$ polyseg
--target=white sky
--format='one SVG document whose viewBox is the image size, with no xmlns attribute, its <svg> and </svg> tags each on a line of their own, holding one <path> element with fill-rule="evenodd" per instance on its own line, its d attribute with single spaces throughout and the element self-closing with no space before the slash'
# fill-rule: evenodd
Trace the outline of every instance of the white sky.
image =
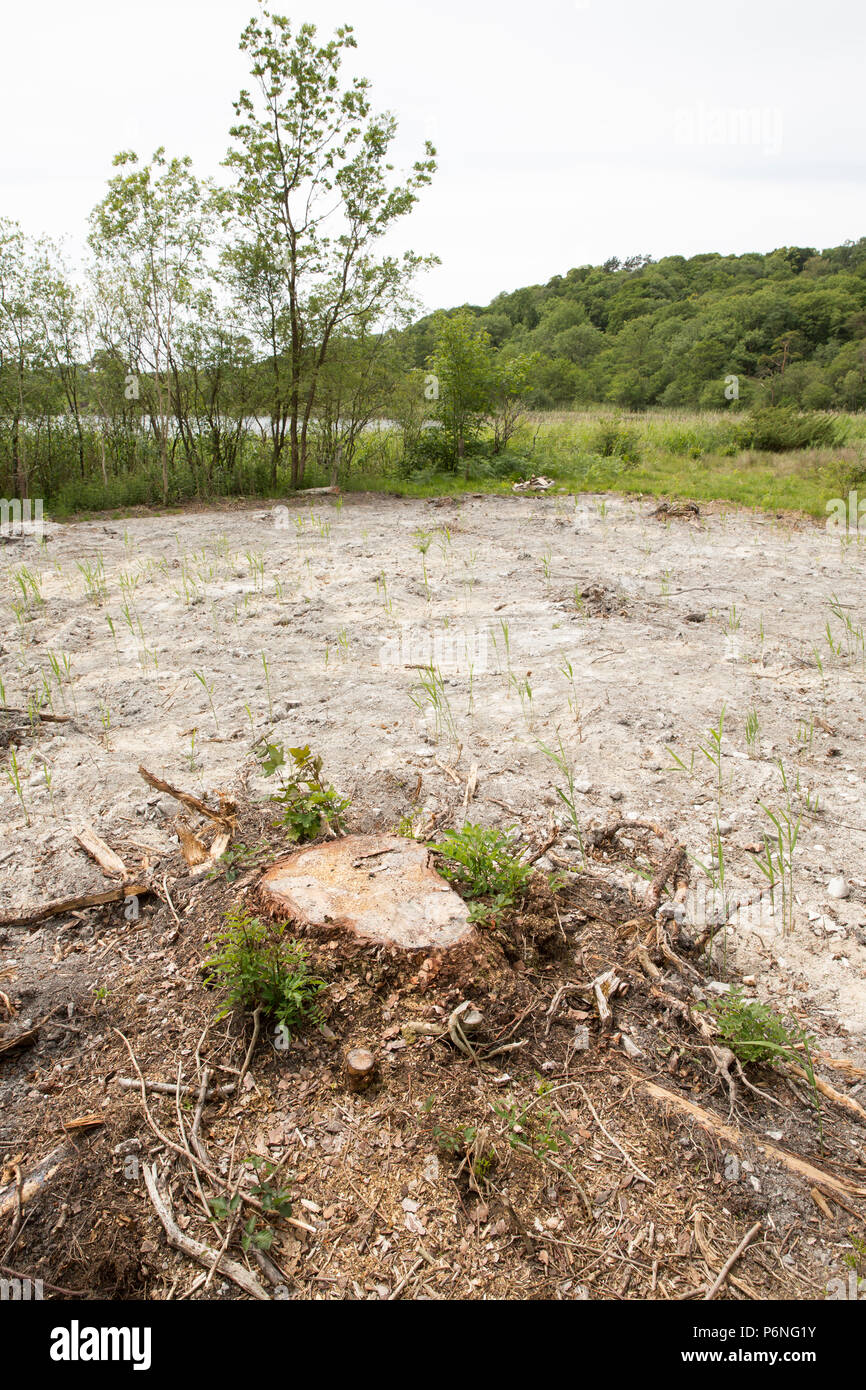
<svg viewBox="0 0 866 1390">
<path fill-rule="evenodd" d="M 866 234 L 863 68 L 864 9 L 859 0 L 726 0 L 427 0 L 272 0 L 272 8 L 299 23 L 311 19 L 325 39 L 339 23 L 353 23 L 358 45 L 347 66 L 372 80 L 375 107 L 394 110 L 401 122 L 400 157 L 409 163 L 427 136 L 438 146 L 440 171 L 398 238 L 401 245 L 438 254 L 443 263 L 418 286 L 428 306 L 487 302 L 493 295 L 611 255 L 762 251 L 786 244 L 827 246 Z M 4 6 L 0 95 L 0 214 L 19 220 L 27 232 L 66 238 L 72 255 L 81 254 L 89 210 L 102 197 L 115 151 L 128 147 L 147 157 L 162 143 L 170 154 L 191 154 L 199 174 L 218 175 L 233 116 L 231 102 L 248 77 L 237 42 L 256 0 L 39 0 Z M 741 125 L 736 111 L 753 113 Z"/>
</svg>

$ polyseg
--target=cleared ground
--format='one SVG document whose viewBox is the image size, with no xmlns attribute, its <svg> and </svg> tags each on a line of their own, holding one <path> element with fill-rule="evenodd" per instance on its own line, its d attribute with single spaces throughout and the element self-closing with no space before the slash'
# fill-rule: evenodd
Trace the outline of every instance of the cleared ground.
<svg viewBox="0 0 866 1390">
<path fill-rule="evenodd" d="M 419 501 L 357 496 L 244 510 L 48 527 L 46 544 L 15 542 L 0 550 L 5 611 L 0 663 L 5 706 L 69 717 L 53 725 L 6 713 L 0 848 L 4 913 L 106 885 L 71 834 L 86 820 L 131 863 L 158 861 L 171 847 L 177 803 L 144 785 L 138 766 L 199 796 L 269 792 L 250 751 L 263 735 L 321 753 L 327 779 L 353 799 L 359 829 L 394 829 L 473 820 L 518 828 L 538 845 L 560 830 L 540 868 L 581 870 L 592 832 L 612 820 L 651 822 L 709 865 L 713 827 L 720 822 L 730 925 L 715 941 L 720 974 L 739 972 L 758 996 L 810 1026 L 826 1054 L 863 1063 L 866 1040 L 866 818 L 863 813 L 863 547 L 843 544 L 818 525 L 707 508 L 701 516 L 654 516 L 655 504 L 611 498 L 477 498 Z M 53 927 L 0 939 L 1 988 L 38 1004 L 88 996 L 111 1006 L 119 955 L 96 941 L 89 918 L 58 953 Z M 787 883 L 794 888 L 790 922 L 755 863 L 772 823 L 764 807 L 800 822 Z M 636 838 L 604 865 L 598 853 L 588 862 L 625 904 L 641 904 L 653 866 Z M 163 930 L 148 959 L 138 932 L 134 1003 L 159 1019 L 163 1003 L 148 1004 L 148 967 L 172 987 L 171 932 Z M 3 1144 L 14 1149 L 35 1119 L 24 1065 L 10 1077 Z M 697 863 L 684 904 L 686 929 L 698 934 L 722 904 Z M 792 1145 L 802 1144 L 802 1125 L 780 1112 L 766 1122 Z M 662 1297 L 650 1259 L 629 1296 Z M 478 1286 L 458 1284 L 436 1296 L 481 1296 L 486 1272 Z M 819 1297 L 821 1276 L 803 1265 L 801 1289 Z M 565 1267 L 545 1291 L 576 1296 Z M 47 1062 L 28 1084 L 44 1106 Z M 578 825 L 562 814 L 570 774 Z M 464 812 L 464 787 L 475 763 L 478 789 Z M 401 1208 L 414 1217 L 420 1175 Z M 539 1290 L 512 1274 L 517 1297 Z M 376 1027 L 391 1026 L 393 1003 L 387 1001 Z M 719 747 L 722 775 L 704 752 Z M 301 1066 L 311 1089 L 319 1073 Z M 857 1139 L 846 1150 L 856 1166 Z"/>
</svg>

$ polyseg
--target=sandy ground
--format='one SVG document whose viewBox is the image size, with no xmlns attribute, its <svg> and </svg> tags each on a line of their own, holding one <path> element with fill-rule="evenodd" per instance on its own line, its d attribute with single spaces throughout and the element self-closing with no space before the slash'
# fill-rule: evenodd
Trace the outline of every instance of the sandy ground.
<svg viewBox="0 0 866 1390">
<path fill-rule="evenodd" d="M 703 752 L 723 708 L 721 818 L 728 897 L 751 905 L 732 914 L 726 949 L 762 995 L 783 1009 L 804 1005 L 840 1025 L 837 1050 L 861 1057 L 866 1040 L 866 816 L 863 809 L 863 548 L 842 544 L 818 525 L 711 508 L 698 519 L 655 520 L 652 502 L 606 498 L 469 498 L 459 502 L 352 496 L 263 509 L 49 526 L 44 546 L 33 540 L 0 546 L 0 673 L 8 706 L 21 706 L 49 687 L 55 713 L 72 718 L 17 740 L 24 808 L 5 775 L 0 786 L 0 869 L 4 912 L 66 893 L 98 891 L 104 879 L 71 837 L 85 819 L 112 843 L 164 846 L 177 807 L 141 782 L 138 764 L 198 794 L 234 787 L 244 774 L 265 793 L 250 750 L 261 735 L 315 748 L 336 788 L 380 810 L 383 829 L 459 802 L 469 769 L 478 762 L 478 793 L 468 815 L 485 823 L 540 829 L 562 809 L 555 792 L 565 781 L 539 746 L 561 744 L 573 766 L 581 831 L 615 817 L 647 819 L 670 830 L 704 862 L 718 809 L 715 769 Z M 794 816 L 803 813 L 794 859 L 794 923 L 787 934 L 751 856 L 771 824 L 761 805 L 787 807 L 778 760 L 784 764 Z M 432 661 L 442 675 L 442 716 L 424 710 L 423 666 Z M 706 876 L 696 867 L 686 917 L 700 927 L 707 911 Z M 565 825 L 552 862 L 581 863 L 574 827 Z M 747 741 L 747 718 L 756 712 L 758 738 Z"/>
</svg>

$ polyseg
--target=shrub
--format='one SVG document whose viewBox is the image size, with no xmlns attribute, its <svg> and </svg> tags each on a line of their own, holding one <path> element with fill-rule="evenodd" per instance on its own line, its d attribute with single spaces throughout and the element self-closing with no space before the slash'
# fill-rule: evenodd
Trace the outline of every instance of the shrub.
<svg viewBox="0 0 866 1390">
<path fill-rule="evenodd" d="M 742 448 L 751 448 L 772 452 L 784 452 L 815 447 L 833 447 L 838 441 L 838 429 L 833 417 L 808 411 L 800 412 L 788 404 L 757 408 L 738 428 L 738 442 Z"/>
<path fill-rule="evenodd" d="M 296 940 L 286 936 L 287 924 L 263 922 L 240 908 L 226 913 L 227 930 L 216 938 L 217 951 L 205 961 L 205 985 L 227 990 L 227 1001 L 218 1015 L 218 1020 L 237 1010 L 253 1014 L 258 1008 L 290 1033 L 307 1023 L 318 1022 L 321 1016 L 317 997 L 327 987 L 325 981 L 311 972 L 308 963 L 308 949 Z"/>
<path fill-rule="evenodd" d="M 757 1001 L 746 1002 L 739 987 L 733 987 L 730 992 L 711 1002 L 709 1008 L 725 1042 L 743 1063 L 755 1063 L 773 1061 L 780 1057 L 791 1059 L 796 1057 L 796 1040 L 782 1018 L 768 1006 Z"/>
<path fill-rule="evenodd" d="M 532 867 L 521 862 L 514 852 L 514 827 L 505 832 L 494 829 L 488 829 L 467 822 L 460 831 L 446 829 L 444 842 L 428 846 L 443 856 L 442 874 L 469 899 L 490 896 L 495 897 L 498 908 L 511 905 L 516 894 L 527 885 L 532 875 Z"/>
<path fill-rule="evenodd" d="M 587 441 L 590 451 L 603 457 L 617 457 L 625 463 L 638 463 L 641 457 L 641 441 L 639 432 L 636 428 L 623 425 L 618 419 L 603 421 L 592 431 Z"/>
<path fill-rule="evenodd" d="M 414 438 L 405 440 L 404 448 L 399 467 L 401 475 L 408 476 L 415 472 L 426 470 L 437 472 L 456 472 L 458 462 L 452 438 L 445 429 L 437 425 L 432 425 L 422 429 Z"/>
<path fill-rule="evenodd" d="M 320 755 L 312 755 L 309 746 L 287 749 L 291 759 L 290 776 L 282 770 L 287 767 L 286 751 L 282 743 L 263 742 L 256 747 L 256 755 L 265 776 L 269 777 L 279 773 L 282 788 L 270 798 L 285 807 L 281 822 L 294 842 L 303 842 L 316 838 L 322 831 L 323 823 L 338 831 L 344 828 L 344 813 L 350 804 L 350 800 L 339 795 L 332 786 L 326 786 L 321 778 L 322 760 Z"/>
</svg>

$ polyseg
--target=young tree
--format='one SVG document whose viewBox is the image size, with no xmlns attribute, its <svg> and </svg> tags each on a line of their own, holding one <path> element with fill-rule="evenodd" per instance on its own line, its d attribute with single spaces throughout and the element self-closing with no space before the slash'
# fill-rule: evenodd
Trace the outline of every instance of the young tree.
<svg viewBox="0 0 866 1390">
<path fill-rule="evenodd" d="M 45 342 L 39 312 L 39 276 L 37 255 L 18 224 L 5 219 L 0 219 L 0 419 L 10 424 L 11 466 L 15 491 L 22 500 L 28 496 L 30 468 L 28 460 L 26 428 L 28 415 L 28 399 L 34 389 L 34 374 L 44 364 Z"/>
<path fill-rule="evenodd" d="M 173 360 L 185 311 L 195 304 L 196 293 L 206 269 L 205 255 L 210 243 L 216 206 L 213 190 L 194 176 L 189 158 L 166 160 L 164 148 L 157 149 L 150 163 L 140 166 L 136 154 L 122 151 L 113 161 L 122 171 L 109 181 L 109 192 L 92 214 L 89 242 L 95 258 L 95 277 L 100 293 L 117 307 L 133 355 L 129 370 L 134 391 L 146 389 L 151 393 L 150 412 L 159 443 L 164 504 L 168 499 Z"/>
<path fill-rule="evenodd" d="M 438 395 L 436 413 L 451 439 L 457 460 L 462 461 L 466 456 L 466 443 L 477 435 L 491 409 L 493 394 L 493 360 L 489 336 L 485 330 L 477 328 L 474 315 L 466 308 L 453 313 L 439 312 L 434 317 L 434 350 L 429 362 Z M 464 474 L 468 477 L 468 457 Z"/>
<path fill-rule="evenodd" d="M 411 210 L 435 171 L 434 148 L 427 142 L 424 155 L 401 182 L 392 182 L 388 153 L 396 132 L 396 119 L 389 113 L 373 115 L 366 79 L 340 80 L 344 52 L 356 46 L 351 26 L 340 27 L 331 42 L 318 44 L 315 25 L 304 24 L 293 34 L 289 19 L 266 11 L 243 31 L 239 47 L 250 56 L 254 93 L 243 90 L 235 104 L 237 123 L 230 132 L 235 144 L 224 161 L 236 176 L 230 199 L 237 236 L 227 256 L 234 287 L 247 312 L 252 332 L 269 354 L 272 386 L 271 431 L 273 481 L 288 433 L 293 488 L 302 484 L 308 456 L 311 423 L 321 375 L 333 340 L 352 336 L 373 322 L 386 320 L 393 307 L 406 297 L 410 281 L 421 266 L 432 262 L 407 251 L 401 258 L 379 252 L 381 240 Z"/>
<path fill-rule="evenodd" d="M 62 389 L 64 403 L 71 418 L 76 437 L 80 477 L 85 477 L 85 449 L 82 392 L 84 381 L 81 362 L 84 323 L 79 294 L 57 247 L 50 243 L 41 245 L 37 269 L 37 308 L 44 338 L 46 359 Z"/>
<path fill-rule="evenodd" d="M 498 454 L 504 450 L 520 424 L 526 408 L 526 398 L 540 361 L 540 353 L 505 356 L 501 352 L 496 354 L 492 365 L 489 422 L 493 432 L 493 453 Z"/>
</svg>

